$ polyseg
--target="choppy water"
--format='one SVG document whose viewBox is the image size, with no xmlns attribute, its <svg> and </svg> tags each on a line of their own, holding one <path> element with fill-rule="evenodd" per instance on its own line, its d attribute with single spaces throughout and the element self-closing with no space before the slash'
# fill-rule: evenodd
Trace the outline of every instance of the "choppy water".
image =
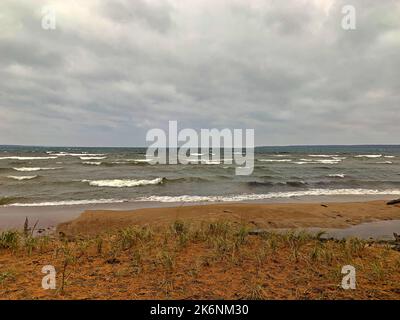
<svg viewBox="0 0 400 320">
<path fill-rule="evenodd" d="M 299 198 L 307 196 L 362 195 L 400 195 L 400 146 L 327 146 L 261 147 L 255 150 L 255 169 L 251 176 L 235 176 L 235 165 L 204 163 L 185 165 L 151 165 L 147 162 L 144 148 L 81 148 L 0 146 L 0 205 L 4 206 L 73 205 L 91 203 L 107 203 L 131 201 L 150 201 L 173 202 L 234 201 Z"/>
</svg>

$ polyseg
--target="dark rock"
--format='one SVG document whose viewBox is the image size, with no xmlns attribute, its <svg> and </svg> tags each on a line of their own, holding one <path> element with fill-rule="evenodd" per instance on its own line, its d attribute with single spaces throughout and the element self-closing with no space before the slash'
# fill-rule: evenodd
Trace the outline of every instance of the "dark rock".
<svg viewBox="0 0 400 320">
<path fill-rule="evenodd" d="M 107 259 L 106 262 L 106 263 L 111 264 L 116 264 L 120 263 L 120 260 L 116 258 L 109 258 L 111 259 Z"/>
<path fill-rule="evenodd" d="M 248 234 L 251 235 L 258 235 L 268 233 L 268 230 L 264 229 L 256 229 L 249 231 Z"/>
<path fill-rule="evenodd" d="M 395 200 L 388 201 L 387 204 L 388 205 L 392 205 L 400 203 L 400 199 L 393 199 Z"/>
</svg>

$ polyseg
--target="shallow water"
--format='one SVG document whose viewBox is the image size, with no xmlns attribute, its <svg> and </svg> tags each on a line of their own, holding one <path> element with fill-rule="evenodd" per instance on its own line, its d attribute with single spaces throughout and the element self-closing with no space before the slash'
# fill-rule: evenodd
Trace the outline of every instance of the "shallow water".
<svg viewBox="0 0 400 320">
<path fill-rule="evenodd" d="M 343 229 L 323 229 L 327 232 L 326 235 L 328 237 L 332 237 L 336 239 L 340 239 L 352 237 L 356 237 L 362 239 L 369 240 L 367 239 L 382 240 L 394 240 L 393 232 L 394 233 L 400 234 L 400 220 L 387 220 L 383 221 L 378 221 L 374 222 L 364 223 L 347 228 Z"/>
</svg>

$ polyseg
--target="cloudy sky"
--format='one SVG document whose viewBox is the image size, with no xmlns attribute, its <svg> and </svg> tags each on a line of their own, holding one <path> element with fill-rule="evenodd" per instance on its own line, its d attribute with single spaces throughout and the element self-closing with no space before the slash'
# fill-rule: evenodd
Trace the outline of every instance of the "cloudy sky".
<svg viewBox="0 0 400 320">
<path fill-rule="evenodd" d="M 143 146 L 148 129 L 166 127 L 169 120 L 178 120 L 179 128 L 254 128 L 258 145 L 400 143 L 400 4 L 399 0 L 263 0 L 67 0 L 0 0 L 0 144 L 68 145 L 95 146 Z M 344 30 L 341 25 L 343 16 L 342 7 L 348 3 L 356 8 L 356 30 Z M 50 5 L 56 12 L 56 30 L 42 29 L 43 7 Z"/>
</svg>

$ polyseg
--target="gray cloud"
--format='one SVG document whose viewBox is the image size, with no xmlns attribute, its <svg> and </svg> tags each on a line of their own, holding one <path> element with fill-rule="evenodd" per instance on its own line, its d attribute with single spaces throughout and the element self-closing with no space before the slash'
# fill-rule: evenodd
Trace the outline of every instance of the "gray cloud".
<svg viewBox="0 0 400 320">
<path fill-rule="evenodd" d="M 149 0 L 127 1 L 90 0 L 79 6 L 65 1 L 44 1 L 3 0 L 0 5 L 0 77 L 0 144 L 103 145 L 144 145 L 147 130 L 156 127 L 166 128 L 168 120 L 178 120 L 180 128 L 254 128 L 258 145 L 305 144 L 397 143 L 400 132 L 400 80 L 397 73 L 400 68 L 400 6 L 396 0 L 376 1 L 371 0 L 277 1 L 210 1 Z M 357 30 L 344 31 L 341 27 L 342 8 L 346 4 L 354 4 L 357 14 Z M 57 30 L 41 29 L 42 5 L 54 5 L 57 16 Z"/>
</svg>

